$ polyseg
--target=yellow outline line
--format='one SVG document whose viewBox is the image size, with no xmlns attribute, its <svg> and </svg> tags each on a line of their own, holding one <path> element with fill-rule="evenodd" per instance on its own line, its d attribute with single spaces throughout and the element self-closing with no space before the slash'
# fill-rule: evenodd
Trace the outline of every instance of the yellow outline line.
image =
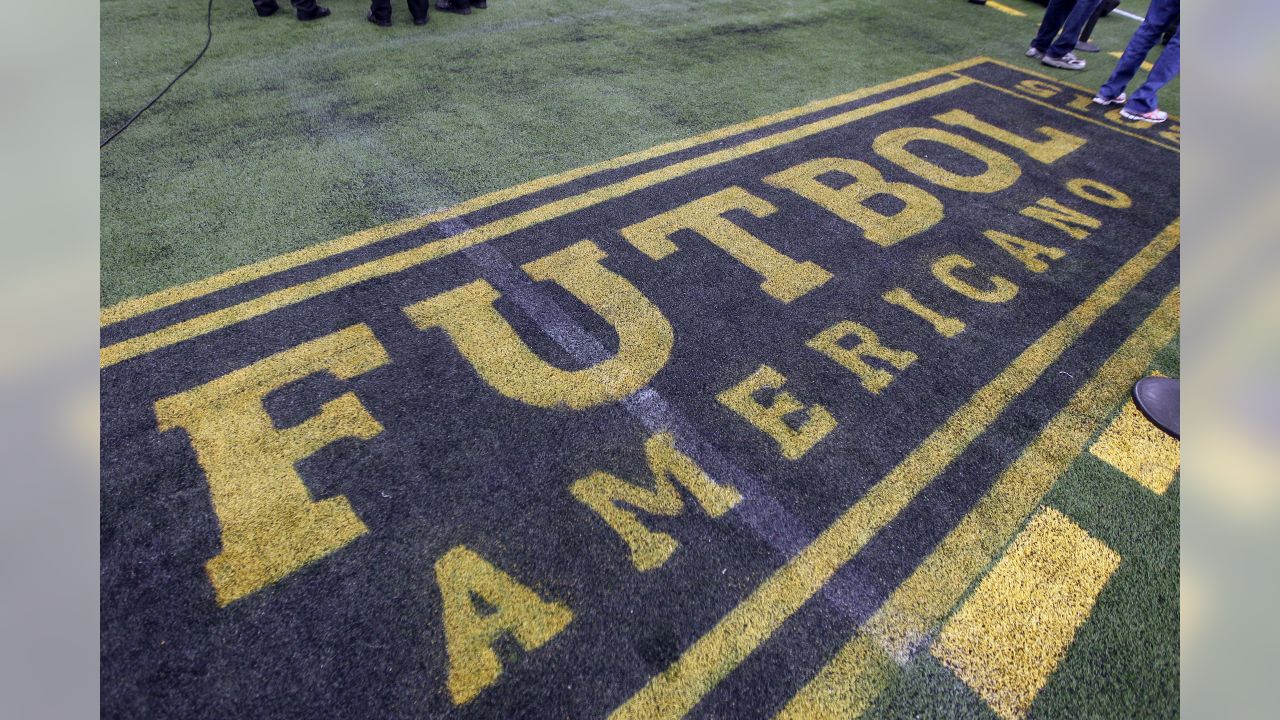
<svg viewBox="0 0 1280 720">
<path fill-rule="evenodd" d="M 1007 88 L 965 75 L 958 73 L 951 73 L 957 77 L 968 77 L 978 84 L 998 91 L 1060 112 L 1090 123 L 1111 129 L 1123 134 L 1180 154 L 1180 146 L 1167 144 L 1157 139 L 1127 130 L 1121 126 L 1061 107 Z"/>
<path fill-rule="evenodd" d="M 99 366 L 104 367 L 259 316 L 271 311 L 367 280 L 392 274 L 487 241 L 716 165 L 786 144 L 880 113 L 943 94 L 977 82 L 968 76 L 953 79 L 728 148 L 685 160 L 479 226 L 449 238 L 431 242 L 202 315 L 102 348 Z"/>
<path fill-rule="evenodd" d="M 985 58 L 985 62 L 1023 73 L 1092 95 L 1097 93 L 1098 88 L 1091 88 L 1058 78 L 1052 75 L 1028 69 L 1019 65 L 1005 61 L 992 58 Z M 1180 121 L 1179 116 L 1170 114 L 1169 121 Z M 973 63 L 976 65 L 981 63 Z"/>
<path fill-rule="evenodd" d="M 853 718 L 870 705 L 891 679 L 885 669 L 904 663 L 958 603 L 975 578 L 990 564 L 1063 473 L 1080 457 L 1093 434 L 1106 421 L 1109 411 L 1128 396 L 1132 381 L 1142 376 L 1157 352 L 1173 339 L 1179 329 L 1179 291 L 1176 287 L 1094 374 L 1001 475 L 979 501 L 833 658 L 790 700 L 778 718 Z"/>
<path fill-rule="evenodd" d="M 985 4 L 989 7 L 1005 14 L 1017 17 L 1026 17 L 1026 13 L 1000 3 L 995 0 L 988 0 Z"/>
<path fill-rule="evenodd" d="M 1078 338 L 1178 246 L 1181 227 L 1176 219 L 1149 243 L 964 404 L 889 473 L 800 552 L 767 579 L 679 657 L 613 712 L 610 718 L 681 718 L 707 693 L 737 667 L 826 584 L 845 565 L 925 487 L 937 477 L 1074 343 Z"/>
<path fill-rule="evenodd" d="M 787 120 L 989 61 L 985 56 L 967 60 L 921 72 L 891 81 L 704 133 L 690 138 L 671 142 L 602 162 L 544 177 L 477 197 L 447 209 L 421 216 L 399 220 L 229 270 L 207 278 L 175 286 L 137 298 L 126 299 L 100 311 L 100 326 L 104 327 L 147 313 L 355 249 L 438 222 L 561 185 L 597 172 L 615 169 Z"/>
</svg>

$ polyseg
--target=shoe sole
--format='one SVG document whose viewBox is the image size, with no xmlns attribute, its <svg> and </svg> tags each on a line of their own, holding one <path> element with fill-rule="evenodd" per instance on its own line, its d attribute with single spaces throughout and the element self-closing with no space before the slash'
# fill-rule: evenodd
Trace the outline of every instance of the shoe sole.
<svg viewBox="0 0 1280 720">
<path fill-rule="evenodd" d="M 1157 124 L 1165 122 L 1168 118 L 1167 116 L 1157 119 L 1150 118 L 1139 115 L 1130 114 L 1123 111 L 1120 112 L 1121 117 L 1128 120 L 1145 122 L 1153 124 Z"/>
<path fill-rule="evenodd" d="M 1045 57 L 1040 60 L 1044 65 L 1061 69 L 1077 71 L 1084 70 L 1086 66 L 1083 62 L 1079 65 L 1074 65 L 1064 62 L 1053 60 L 1047 57 Z"/>
</svg>

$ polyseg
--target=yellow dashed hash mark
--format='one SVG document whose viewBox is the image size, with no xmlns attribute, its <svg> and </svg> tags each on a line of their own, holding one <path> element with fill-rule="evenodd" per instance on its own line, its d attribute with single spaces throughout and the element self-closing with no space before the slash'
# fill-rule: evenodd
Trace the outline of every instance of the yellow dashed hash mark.
<svg viewBox="0 0 1280 720">
<path fill-rule="evenodd" d="M 1025 17 L 1026 13 L 992 0 L 988 0 L 986 4 L 989 7 L 1003 13 L 1017 17 Z"/>
<path fill-rule="evenodd" d="M 1144 60 L 1140 65 L 1141 69 L 1149 73 L 1154 67 L 1152 63 Z M 1123 53 L 1119 51 L 1112 51 L 1107 54 L 1118 59 L 1123 57 Z"/>
<path fill-rule="evenodd" d="M 1090 449 L 1091 454 L 1116 468 L 1153 492 L 1159 494 L 1164 494 L 1175 478 L 1180 466 L 1180 443 L 1150 422 L 1130 398 L 1120 413 L 1100 436 Z"/>
<path fill-rule="evenodd" d="M 948 621 L 932 647 L 932 653 L 1006 720 L 1019 720 L 1025 716 L 1040 689 L 1063 658 L 1076 632 L 1090 614 L 1098 594 L 1120 564 L 1120 556 L 1055 510 L 1046 508 L 1037 514 L 957 613 Z"/>
</svg>

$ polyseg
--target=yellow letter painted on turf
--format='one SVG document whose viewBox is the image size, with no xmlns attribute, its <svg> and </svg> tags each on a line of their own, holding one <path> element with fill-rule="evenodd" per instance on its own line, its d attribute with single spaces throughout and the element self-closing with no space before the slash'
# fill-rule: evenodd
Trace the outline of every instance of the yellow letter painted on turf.
<svg viewBox="0 0 1280 720">
<path fill-rule="evenodd" d="M 827 356 L 858 376 L 863 387 L 873 394 L 878 394 L 894 380 L 895 376 L 883 368 L 872 366 L 865 358 L 873 358 L 884 362 L 901 371 L 917 360 L 917 355 L 910 351 L 893 349 L 881 345 L 877 334 L 868 327 L 852 321 L 843 321 L 831 326 L 806 342 L 807 346 Z M 853 347 L 844 347 L 850 337 L 856 337 L 858 342 Z"/>
<path fill-rule="evenodd" d="M 684 503 L 672 480 L 685 487 L 711 517 L 719 517 L 741 501 L 741 495 L 731 486 L 717 484 L 691 459 L 675 448 L 674 439 L 668 432 L 654 434 L 646 443 L 645 450 L 654 485 L 652 490 L 626 481 L 608 473 L 599 471 L 578 480 L 570 486 L 571 494 L 598 514 L 629 546 L 634 567 L 641 572 L 662 566 L 679 545 L 669 534 L 650 530 L 639 520 L 634 512 L 620 507 L 623 503 L 652 515 L 677 516 L 684 511 Z"/>
<path fill-rule="evenodd" d="M 386 352 L 366 325 L 360 324 L 302 344 L 184 392 L 156 401 L 155 409 L 161 431 L 185 428 L 208 481 L 213 506 L 221 528 L 221 551 L 205 565 L 220 607 L 246 596 L 339 549 L 368 531 L 344 495 L 314 502 L 294 464 L 343 438 L 371 439 L 383 429 L 350 391 L 324 404 L 319 413 L 293 427 L 277 430 L 263 405 L 263 398 L 278 388 L 316 373 L 328 372 L 341 379 L 353 378 L 390 362 Z"/>
<path fill-rule="evenodd" d="M 986 290 L 979 288 L 956 276 L 955 269 L 971 269 L 976 267 L 975 263 L 961 255 L 948 255 L 935 262 L 932 267 L 933 274 L 946 286 L 956 292 L 973 300 L 988 303 L 1001 303 L 1009 301 L 1017 295 L 1019 288 L 1016 284 L 1003 277 L 996 275 L 989 277 L 993 288 Z"/>
<path fill-rule="evenodd" d="M 783 456 L 791 460 L 799 459 L 837 426 L 835 419 L 823 405 L 815 404 L 807 407 L 789 393 L 781 390 L 786 381 L 785 376 L 766 365 L 761 365 L 757 370 L 741 382 L 717 395 L 717 400 L 776 441 Z M 806 417 L 798 428 L 792 428 L 784 419 L 787 415 L 806 410 Z M 755 394 L 764 390 L 776 390 L 771 405 L 763 405 L 755 398 Z"/>
<path fill-rule="evenodd" d="M 563 604 L 543 601 L 537 594 L 465 546 L 456 546 L 435 562 L 436 579 L 441 593 L 443 622 L 449 664 L 448 685 L 454 704 L 460 705 L 468 702 L 497 680 L 502 670 L 502 665 L 492 646 L 499 637 L 510 634 L 527 653 L 541 647 L 564 629 L 574 617 L 572 611 Z M 492 612 L 481 613 L 474 602 L 478 596 Z"/>
<path fill-rule="evenodd" d="M 817 204 L 863 230 L 867 239 L 885 248 L 931 228 L 943 218 L 943 206 L 937 198 L 925 191 L 907 183 L 885 181 L 879 171 L 864 162 L 839 158 L 818 158 L 765 177 L 764 182 L 775 187 L 788 189 Z M 892 196 L 902 202 L 902 208 L 893 214 L 886 215 L 866 205 L 866 201 L 877 196 Z M 828 173 L 837 173 L 851 177 L 853 181 L 837 189 L 818 179 Z"/>
<path fill-rule="evenodd" d="M 1041 197 L 1036 204 L 1027 207 L 1020 211 L 1021 215 L 1039 220 L 1063 231 L 1076 240 L 1087 238 L 1091 231 L 1101 226 L 1100 220 L 1068 207 L 1049 197 Z"/>
<path fill-rule="evenodd" d="M 909 311 L 930 323 L 939 335 L 949 338 L 957 335 L 965 330 L 966 324 L 958 318 L 944 315 L 920 302 L 914 295 L 905 289 L 899 287 L 884 293 L 881 298 L 887 303 L 901 307 Z"/>
<path fill-rule="evenodd" d="M 1125 193 L 1111 186 L 1099 181 L 1083 178 L 1067 181 L 1066 186 L 1069 191 L 1081 198 L 1103 206 L 1118 209 L 1125 209 L 1131 207 L 1132 199 Z"/>
<path fill-rule="evenodd" d="M 960 191 L 980 193 L 995 193 L 1011 186 L 1020 178 L 1021 168 L 1008 156 L 956 134 L 933 128 L 905 127 L 884 132 L 872 142 L 876 153 L 906 170 L 941 186 Z M 986 170 L 974 176 L 956 174 L 910 151 L 907 145 L 920 141 L 929 141 L 947 146 L 968 155 L 984 164 Z"/>
<path fill-rule="evenodd" d="M 759 218 L 771 215 L 777 210 L 772 204 L 736 186 L 712 194 L 623 229 L 620 233 L 628 242 L 654 260 L 659 260 L 679 249 L 669 237 L 682 230 L 691 230 L 698 233 L 739 262 L 764 278 L 760 288 L 775 299 L 788 303 L 831 280 L 831 274 L 813 262 L 798 262 L 773 248 L 722 216 L 730 210 L 744 210 Z"/>
<path fill-rule="evenodd" d="M 1034 140 L 1013 133 L 979 119 L 967 112 L 957 109 L 933 117 L 943 124 L 967 128 L 1020 150 L 1041 163 L 1051 164 L 1081 147 L 1086 143 L 1086 139 L 1048 126 L 1039 127 L 1036 132 L 1047 137 L 1045 140 Z"/>
<path fill-rule="evenodd" d="M 1060 92 L 1061 87 L 1045 82 L 1032 79 L 1028 79 L 1019 82 L 1016 88 L 1028 94 L 1043 98 L 1047 98 L 1052 97 Z"/>
<path fill-rule="evenodd" d="M 586 240 L 521 266 L 532 279 L 554 281 L 610 323 L 618 336 L 618 351 L 613 357 L 582 370 L 562 370 L 540 359 L 492 304 L 501 294 L 484 280 L 478 280 L 407 307 L 404 311 L 421 330 L 441 326 L 482 378 L 503 395 L 539 407 L 586 408 L 627 397 L 647 384 L 667 362 L 674 342 L 672 327 L 657 307 L 631 283 L 600 263 L 607 255 L 592 242 Z"/>
<path fill-rule="evenodd" d="M 1032 272 L 1041 273 L 1048 269 L 1048 264 L 1042 258 L 1053 260 L 1061 259 L 1066 253 L 1060 248 L 1042 245 L 1013 235 L 993 230 L 987 230 L 984 234 L 989 239 L 1021 262 Z"/>
</svg>

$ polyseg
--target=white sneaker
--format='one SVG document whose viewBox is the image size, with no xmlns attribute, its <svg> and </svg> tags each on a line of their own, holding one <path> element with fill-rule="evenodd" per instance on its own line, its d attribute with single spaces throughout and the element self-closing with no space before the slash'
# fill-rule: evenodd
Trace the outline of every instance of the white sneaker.
<svg viewBox="0 0 1280 720">
<path fill-rule="evenodd" d="M 1029 47 L 1024 56 L 1032 58 L 1039 59 L 1044 58 L 1044 53 L 1035 49 L 1034 47 Z"/>
<path fill-rule="evenodd" d="M 1120 112 L 1121 117 L 1129 120 L 1153 123 L 1162 123 L 1168 119 L 1168 113 L 1164 111 L 1157 109 L 1141 114 L 1131 113 L 1123 109 Z"/>
<path fill-rule="evenodd" d="M 1105 106 L 1118 104 L 1123 105 L 1127 100 L 1126 94 L 1123 92 L 1113 98 L 1107 99 L 1100 93 L 1095 96 L 1092 100 L 1093 103 Z"/>
<path fill-rule="evenodd" d="M 1083 70 L 1086 66 L 1087 62 L 1077 57 L 1073 53 L 1069 52 L 1058 58 L 1054 58 L 1046 54 L 1041 59 L 1042 64 L 1053 67 L 1071 70 Z"/>
</svg>

